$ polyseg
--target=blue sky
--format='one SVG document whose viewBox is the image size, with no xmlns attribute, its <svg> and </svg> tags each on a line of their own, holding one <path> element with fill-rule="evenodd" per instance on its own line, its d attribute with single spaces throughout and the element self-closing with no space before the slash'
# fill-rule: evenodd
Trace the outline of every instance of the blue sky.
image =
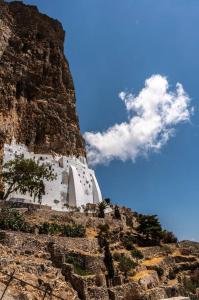
<svg viewBox="0 0 199 300">
<path fill-rule="evenodd" d="M 131 208 L 142 213 L 158 214 L 163 225 L 170 230 L 174 231 L 180 239 L 192 239 L 199 240 L 199 220 L 198 216 L 199 204 L 199 151 L 199 114 L 198 110 L 199 92 L 198 86 L 199 80 L 199 17 L 199 0 L 123 0 L 58 0 L 54 1 L 44 0 L 26 0 L 25 3 L 37 5 L 40 11 L 60 20 L 66 32 L 65 52 L 70 64 L 76 90 L 78 114 L 82 133 L 89 131 L 103 131 L 116 123 L 127 121 L 125 106 L 118 97 L 120 91 L 132 91 L 137 95 L 144 86 L 145 80 L 154 74 L 158 74 L 166 76 L 173 91 L 177 82 L 181 83 L 191 99 L 191 103 L 195 111 L 190 122 L 179 124 L 176 128 L 175 134 L 162 149 L 159 153 L 150 153 L 147 158 L 139 157 L 134 163 L 130 160 L 123 162 L 119 160 L 112 160 L 108 166 L 100 165 L 95 167 L 96 172 L 104 197 L 110 197 L 113 201 Z"/>
</svg>

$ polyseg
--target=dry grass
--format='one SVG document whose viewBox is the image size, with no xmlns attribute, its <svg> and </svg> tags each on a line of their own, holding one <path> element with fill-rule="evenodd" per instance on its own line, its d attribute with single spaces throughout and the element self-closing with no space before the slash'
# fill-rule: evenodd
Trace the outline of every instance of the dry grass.
<svg viewBox="0 0 199 300">
<path fill-rule="evenodd" d="M 178 249 L 177 249 L 170 255 L 174 257 L 177 256 L 181 256 L 180 250 Z"/>
<path fill-rule="evenodd" d="M 142 278 L 148 275 L 150 275 L 155 271 L 151 270 L 145 270 L 138 272 L 133 276 L 131 278 L 132 280 L 137 281 L 138 281 Z"/>
<path fill-rule="evenodd" d="M 159 257 L 155 257 L 151 259 L 144 260 L 142 263 L 142 265 L 149 266 L 159 265 L 163 260 L 165 257 L 163 256 Z"/>
<path fill-rule="evenodd" d="M 168 282 L 168 286 L 173 286 L 178 284 L 178 283 L 177 279 L 172 279 L 174 280 L 169 280 Z"/>
</svg>

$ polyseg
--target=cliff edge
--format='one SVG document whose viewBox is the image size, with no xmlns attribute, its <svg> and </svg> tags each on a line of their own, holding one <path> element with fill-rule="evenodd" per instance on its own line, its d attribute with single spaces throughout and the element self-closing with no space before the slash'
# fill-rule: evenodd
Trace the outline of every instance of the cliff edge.
<svg viewBox="0 0 199 300">
<path fill-rule="evenodd" d="M 39 12 L 35 6 L 24 5 L 22 2 L 14 1 L 9 3 L 3 2 L 0 3 L 0 145 L 1 157 L 4 143 L 10 143 L 14 136 L 17 142 L 24 144 L 32 151 L 36 153 L 55 153 L 66 155 L 85 156 L 85 151 L 84 142 L 80 132 L 78 118 L 76 112 L 75 101 L 76 103 L 74 86 L 68 63 L 64 55 L 64 51 L 63 47 L 65 34 L 61 24 L 57 21 Z"/>
</svg>

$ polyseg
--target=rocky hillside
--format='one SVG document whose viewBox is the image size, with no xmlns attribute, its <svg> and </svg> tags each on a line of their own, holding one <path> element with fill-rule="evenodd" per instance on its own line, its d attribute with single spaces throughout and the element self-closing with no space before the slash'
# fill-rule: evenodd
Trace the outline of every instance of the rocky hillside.
<svg viewBox="0 0 199 300">
<path fill-rule="evenodd" d="M 199 299 L 199 244 L 187 241 L 176 242 L 174 237 L 166 231 L 160 240 L 155 240 L 141 233 L 140 225 L 143 224 L 139 215 L 128 209 L 111 206 L 111 210 L 102 217 L 99 207 L 84 208 L 85 212 L 72 211 L 68 213 L 63 213 L 41 208 L 23 208 L 17 209 L 3 208 L 0 212 L 0 291 L 4 291 L 9 279 L 9 274 L 15 274 L 6 292 L 7 300 L 21 299 L 26 300 L 42 300 L 46 290 L 46 299 L 62 299 L 69 300 L 73 299 L 92 300 L 158 300 L 171 297 L 188 296 L 192 299 Z M 160 230 L 156 228 L 157 234 Z"/>
<path fill-rule="evenodd" d="M 80 133 L 78 120 L 75 107 L 75 94 L 73 82 L 68 63 L 64 55 L 63 48 L 65 33 L 61 24 L 45 15 L 41 14 L 35 6 L 24 5 L 21 1 L 15 1 L 8 3 L 0 0 L 0 151 L 2 156 L 2 147 L 5 142 L 10 142 L 13 136 L 16 138 L 17 142 L 25 144 L 33 151 L 39 153 L 46 153 L 53 152 L 70 155 L 85 156 L 84 142 Z"/>
</svg>

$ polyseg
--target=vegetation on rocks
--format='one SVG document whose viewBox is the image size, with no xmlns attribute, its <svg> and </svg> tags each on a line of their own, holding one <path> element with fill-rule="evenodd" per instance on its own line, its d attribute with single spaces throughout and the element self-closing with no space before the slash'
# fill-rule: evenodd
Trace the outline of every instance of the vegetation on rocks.
<svg viewBox="0 0 199 300">
<path fill-rule="evenodd" d="M 141 251 L 134 247 L 135 248 L 131 250 L 131 256 L 136 259 L 143 259 L 144 257 Z"/>
<path fill-rule="evenodd" d="M 155 266 L 151 267 L 151 269 L 156 271 L 159 277 L 162 277 L 164 273 L 164 271 L 162 267 L 158 266 Z"/>
<path fill-rule="evenodd" d="M 50 223 L 44 222 L 43 224 L 39 225 L 39 234 L 54 234 L 61 233 L 62 231 L 62 226 L 59 225 L 55 223 Z"/>
<path fill-rule="evenodd" d="M 106 209 L 108 205 L 106 201 L 104 200 L 98 204 L 98 217 L 100 218 L 104 218 L 105 216 L 105 209 Z"/>
<path fill-rule="evenodd" d="M 114 266 L 113 261 L 112 252 L 111 254 L 109 242 L 105 239 L 104 254 L 104 262 L 107 269 L 108 277 L 109 279 L 113 279 L 113 278 L 115 274 Z"/>
<path fill-rule="evenodd" d="M 173 232 L 170 232 L 166 230 L 165 229 L 162 233 L 162 242 L 167 244 L 172 243 L 177 243 L 178 241 L 177 237 L 175 236 Z"/>
<path fill-rule="evenodd" d="M 18 211 L 14 209 L 10 209 L 4 208 L 0 210 L 0 228 L 6 230 L 12 230 L 16 231 L 17 230 L 21 230 L 24 228 L 25 220 L 22 214 Z"/>
<path fill-rule="evenodd" d="M 81 276 L 85 276 L 92 275 L 90 274 L 92 273 L 87 270 L 86 269 L 84 265 L 83 261 L 78 260 L 77 254 L 73 253 L 70 253 L 66 255 L 65 258 L 66 263 L 72 264 L 74 269 L 74 272 L 79 275 Z"/>
<path fill-rule="evenodd" d="M 100 230 L 99 235 L 107 234 L 108 233 L 110 228 L 108 224 L 104 223 L 106 224 L 99 224 L 98 229 Z"/>
<path fill-rule="evenodd" d="M 119 219 L 120 220 L 121 219 L 121 215 L 119 209 L 119 208 L 116 204 L 114 210 L 114 215 L 115 219 Z"/>
<path fill-rule="evenodd" d="M 138 233 L 142 234 L 144 239 L 144 243 L 149 244 L 153 245 L 155 244 L 159 245 L 162 237 L 162 228 L 159 220 L 157 216 L 158 215 L 145 215 L 139 214 L 138 217 L 139 226 L 138 227 Z"/>
<path fill-rule="evenodd" d="M 84 226 L 75 224 L 71 225 L 70 224 L 64 225 L 60 225 L 56 223 L 48 223 L 46 222 L 40 225 L 39 226 L 39 233 L 42 234 L 60 234 L 61 236 L 70 237 L 74 237 L 72 238 L 79 237 L 84 237 L 85 235 L 85 230 Z"/>
<path fill-rule="evenodd" d="M 79 225 L 75 224 L 73 225 L 64 225 L 63 228 L 63 236 L 72 237 L 84 237 L 85 235 L 86 230 L 84 226 L 83 225 Z"/>
<path fill-rule="evenodd" d="M 134 269 L 137 265 L 138 264 L 129 258 L 123 255 L 122 254 L 119 258 L 119 267 L 121 272 L 123 272 L 125 277 L 127 278 L 130 271 Z"/>
<path fill-rule="evenodd" d="M 24 216 L 21 212 L 16 209 L 8 208 L 2 208 L 0 211 L 0 229 L 7 230 L 21 231 L 29 233 L 33 233 L 37 228 L 39 234 L 45 234 L 56 235 L 56 234 L 67 237 L 84 237 L 86 232 L 86 230 L 84 226 L 80 224 L 81 225 L 75 224 L 67 224 L 61 225 L 57 223 L 50 223 L 46 222 L 39 224 L 36 225 L 30 224 L 26 221 Z"/>
<path fill-rule="evenodd" d="M 126 235 L 122 238 L 123 246 L 126 248 L 124 249 L 131 251 L 129 250 L 134 250 L 135 248 L 135 246 L 134 246 L 137 242 L 137 237 L 133 236 L 135 235 L 128 234 Z"/>
</svg>

